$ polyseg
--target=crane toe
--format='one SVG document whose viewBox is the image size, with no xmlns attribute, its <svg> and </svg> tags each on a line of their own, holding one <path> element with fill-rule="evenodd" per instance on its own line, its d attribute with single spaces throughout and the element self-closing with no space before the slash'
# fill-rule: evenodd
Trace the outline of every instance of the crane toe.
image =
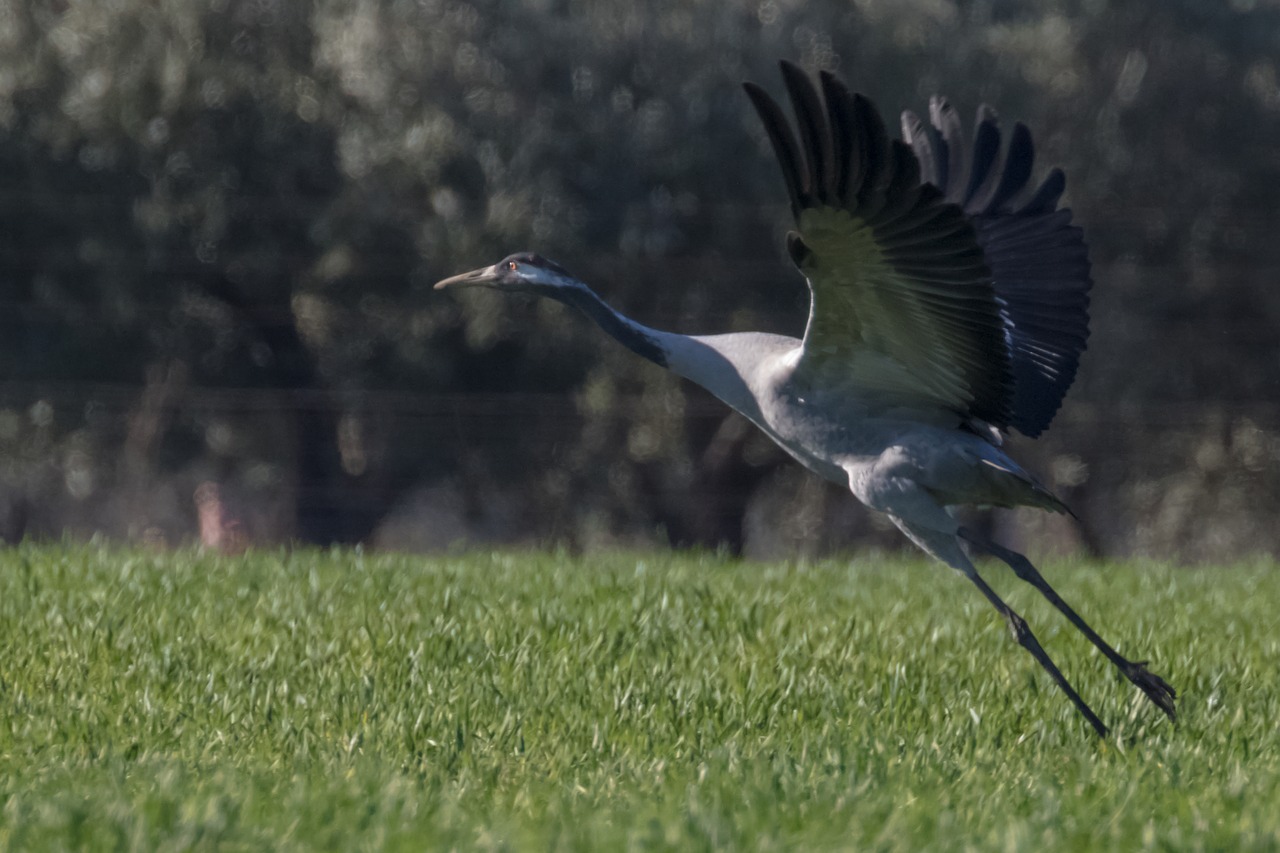
<svg viewBox="0 0 1280 853">
<path fill-rule="evenodd" d="M 1177 696 L 1176 690 L 1159 676 L 1146 669 L 1146 661 L 1141 662 L 1128 662 L 1120 667 L 1121 671 L 1129 681 L 1143 691 L 1145 695 L 1173 721 L 1177 720 L 1176 707 L 1175 703 Z"/>
</svg>

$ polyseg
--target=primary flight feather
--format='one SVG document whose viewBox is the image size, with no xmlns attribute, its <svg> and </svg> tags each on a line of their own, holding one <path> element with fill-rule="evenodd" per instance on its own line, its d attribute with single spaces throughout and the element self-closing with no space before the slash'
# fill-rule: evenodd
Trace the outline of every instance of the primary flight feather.
<svg viewBox="0 0 1280 853">
<path fill-rule="evenodd" d="M 1170 718 L 1175 718 L 1175 690 L 1140 663 L 1124 659 L 1063 601 L 1027 559 L 959 524 L 950 509 L 964 505 L 1029 506 L 1065 513 L 1066 507 L 1001 448 L 1003 434 L 1012 428 L 1033 438 L 1049 426 L 1073 380 L 1087 340 L 1090 270 L 1083 234 L 1059 202 L 1066 183 L 1056 168 L 1034 190 L 1029 183 L 1035 154 L 1028 130 L 1018 123 L 1004 148 L 994 112 L 981 108 L 972 144 L 966 146 L 957 114 L 944 100 L 932 100 L 928 125 L 909 112 L 902 119 L 904 141 L 890 140 L 875 106 L 824 71 L 817 87 L 801 69 L 784 61 L 781 74 L 796 118 L 795 130 L 777 101 L 753 83 L 744 84 L 781 166 L 796 226 L 785 238 L 789 255 L 810 284 L 811 308 L 803 339 L 753 332 L 690 337 L 650 328 L 619 314 L 564 268 L 533 253 L 516 253 L 494 265 L 442 280 L 436 288 L 480 286 L 539 294 L 576 306 L 632 351 L 703 386 L 753 422 L 807 468 L 850 489 L 866 506 L 885 514 L 917 545 L 970 579 L 1006 620 L 1016 640 L 1036 658 L 1100 736 L 1108 730 L 1049 658 L 1022 619 L 979 576 L 970 553 L 994 555 L 1034 586 Z"/>
</svg>

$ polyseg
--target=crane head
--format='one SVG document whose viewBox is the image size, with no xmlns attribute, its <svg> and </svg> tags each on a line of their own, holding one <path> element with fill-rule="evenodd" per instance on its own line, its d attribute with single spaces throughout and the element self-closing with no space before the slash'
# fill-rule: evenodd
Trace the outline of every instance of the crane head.
<svg viewBox="0 0 1280 853">
<path fill-rule="evenodd" d="M 513 254 L 493 265 L 443 279 L 434 285 L 435 289 L 483 286 L 505 291 L 524 292 L 552 295 L 566 288 L 580 288 L 584 286 L 561 266 L 534 253 L 523 252 Z"/>
</svg>

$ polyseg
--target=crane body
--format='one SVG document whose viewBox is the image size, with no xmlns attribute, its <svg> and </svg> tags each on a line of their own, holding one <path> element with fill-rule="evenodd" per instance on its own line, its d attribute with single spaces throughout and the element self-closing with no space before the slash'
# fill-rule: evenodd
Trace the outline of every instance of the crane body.
<svg viewBox="0 0 1280 853">
<path fill-rule="evenodd" d="M 848 489 L 867 507 L 885 514 L 914 544 L 971 580 L 1005 619 L 1015 639 L 1042 665 L 1101 737 L 1108 729 L 1055 666 L 1022 619 L 981 579 L 971 555 L 993 555 L 1038 590 L 1170 718 L 1175 718 L 1175 690 L 1144 666 L 1122 657 L 1064 602 L 1027 559 L 965 527 L 952 512 L 959 506 L 1029 507 L 1068 513 L 1067 507 L 1005 452 L 1002 435 L 1013 428 L 1033 438 L 1049 425 L 1072 381 L 1088 336 L 1089 265 L 1081 231 L 1057 205 L 1065 184 L 1061 172 L 1054 169 L 1037 189 L 1027 187 L 1034 152 L 1026 128 L 1016 124 L 1002 159 L 994 112 L 981 109 L 971 151 L 967 153 L 956 114 L 944 100 L 932 101 L 929 127 L 908 112 L 903 118 L 905 142 L 889 141 L 875 107 L 824 72 L 820 92 L 797 67 L 783 62 L 782 73 L 795 111 L 798 138 L 777 103 L 754 84 L 745 84 L 781 164 L 798 228 L 787 235 L 787 251 L 810 285 L 811 310 L 803 339 L 753 331 L 690 337 L 647 327 L 619 313 L 561 266 L 532 253 L 516 253 L 491 266 L 442 280 L 436 288 L 477 286 L 541 295 L 574 306 L 635 353 L 707 389 L 753 423 L 806 468 Z"/>
</svg>

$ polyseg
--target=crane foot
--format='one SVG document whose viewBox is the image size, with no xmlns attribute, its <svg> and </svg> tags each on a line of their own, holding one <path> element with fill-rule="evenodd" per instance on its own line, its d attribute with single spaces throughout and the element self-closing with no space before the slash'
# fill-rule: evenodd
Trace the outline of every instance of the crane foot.
<svg viewBox="0 0 1280 853">
<path fill-rule="evenodd" d="M 1143 691 L 1149 699 L 1173 721 L 1177 719 L 1175 703 L 1177 692 L 1172 686 L 1146 668 L 1147 661 L 1133 662 L 1125 661 L 1118 666 L 1127 679 Z"/>
</svg>

